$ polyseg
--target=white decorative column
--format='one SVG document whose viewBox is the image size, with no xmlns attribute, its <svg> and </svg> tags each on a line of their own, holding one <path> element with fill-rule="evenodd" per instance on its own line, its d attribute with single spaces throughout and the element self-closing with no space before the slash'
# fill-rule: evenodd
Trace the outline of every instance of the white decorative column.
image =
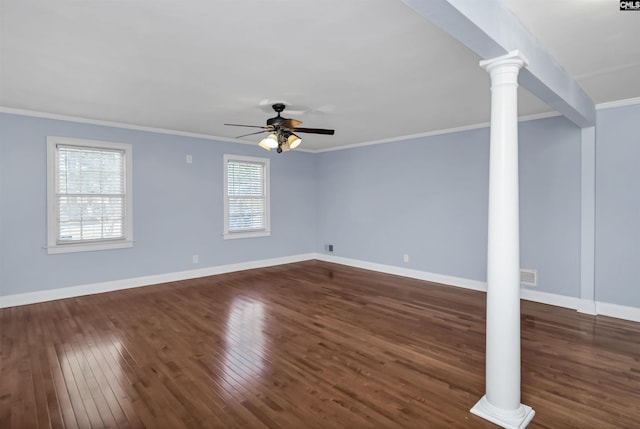
<svg viewBox="0 0 640 429">
<path fill-rule="evenodd" d="M 520 271 L 519 248 L 519 197 L 517 93 L 519 69 L 528 63 L 517 50 L 504 56 L 480 62 L 480 66 L 487 70 L 491 77 L 491 110 L 488 239 L 486 333 L 486 393 L 473 408 L 471 412 L 504 428 L 525 428 L 535 415 L 533 409 L 520 403 L 521 364 L 520 347 Z"/>
</svg>

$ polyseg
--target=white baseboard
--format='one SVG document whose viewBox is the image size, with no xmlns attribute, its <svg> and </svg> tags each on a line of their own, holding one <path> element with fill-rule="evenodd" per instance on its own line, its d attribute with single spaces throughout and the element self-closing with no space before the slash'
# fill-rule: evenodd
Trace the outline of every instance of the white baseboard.
<svg viewBox="0 0 640 429">
<path fill-rule="evenodd" d="M 521 299 L 576 310 L 582 313 L 594 315 L 602 315 L 627 320 L 640 322 L 640 307 L 630 307 L 594 301 L 528 289 L 521 289 Z M 422 280 L 486 292 L 487 288 L 486 282 L 432 273 L 416 270 L 381 264 L 320 253 L 315 255 L 315 259 L 360 268 Z"/>
<path fill-rule="evenodd" d="M 640 322 L 640 308 L 636 307 L 625 306 L 597 301 L 595 304 L 597 314 L 603 316 L 607 316 L 622 319 L 638 322 Z"/>
<path fill-rule="evenodd" d="M 592 300 L 582 299 L 581 298 L 578 304 L 577 311 L 584 314 L 593 315 L 597 315 L 596 302 Z"/>
<path fill-rule="evenodd" d="M 0 308 L 10 307 L 113 291 L 214 275 L 316 259 L 323 261 L 405 277 L 473 290 L 486 292 L 487 288 L 486 282 L 410 269 L 320 253 L 310 253 L 217 266 L 191 270 L 154 275 L 83 285 L 4 296 L 0 296 Z M 582 313 L 607 316 L 631 321 L 640 322 L 640 308 L 587 300 L 528 289 L 521 289 L 521 299 L 577 310 Z"/>
<path fill-rule="evenodd" d="M 444 275 L 411 269 L 359 260 L 318 253 L 315 259 L 369 270 L 411 278 L 447 285 L 460 287 L 473 290 L 486 292 L 487 288 L 486 282 Z"/>
<path fill-rule="evenodd" d="M 391 274 L 427 281 L 479 291 L 487 292 L 487 282 L 451 276 L 450 276 L 393 266 L 346 258 L 323 254 L 318 254 L 316 259 L 369 270 Z M 567 308 L 576 309 L 578 305 L 579 298 L 570 297 L 527 289 L 521 289 L 521 299 Z"/>
<path fill-rule="evenodd" d="M 10 307 L 81 296 L 164 283 L 245 270 L 285 264 L 315 259 L 315 253 L 310 253 L 276 258 L 210 267 L 199 269 L 154 275 L 83 285 L 4 296 L 0 297 L 0 308 Z"/>
<path fill-rule="evenodd" d="M 573 309 L 577 309 L 579 304 L 580 298 L 572 297 L 534 290 L 521 288 L 521 294 L 520 292 L 521 299 L 555 306 Z"/>
</svg>

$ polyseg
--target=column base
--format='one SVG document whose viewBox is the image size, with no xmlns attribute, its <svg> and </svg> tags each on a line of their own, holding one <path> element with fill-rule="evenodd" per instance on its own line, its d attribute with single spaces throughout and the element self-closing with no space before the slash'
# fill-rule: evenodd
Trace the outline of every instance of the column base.
<svg viewBox="0 0 640 429">
<path fill-rule="evenodd" d="M 521 404 L 517 410 L 503 410 L 489 403 L 485 395 L 474 405 L 470 412 L 503 428 L 508 429 L 520 429 L 524 428 L 530 423 L 536 413 L 531 407 Z"/>
</svg>

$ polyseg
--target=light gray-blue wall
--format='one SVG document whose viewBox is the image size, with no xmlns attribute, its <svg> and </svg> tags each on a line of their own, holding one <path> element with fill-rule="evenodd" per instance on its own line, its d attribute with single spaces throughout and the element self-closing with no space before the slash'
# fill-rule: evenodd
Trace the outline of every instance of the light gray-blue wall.
<svg viewBox="0 0 640 429">
<path fill-rule="evenodd" d="M 291 152 L 282 157 L 253 146 L 171 135 L 7 114 L 0 114 L 0 237 L 0 295 L 8 295 L 195 269 L 205 267 L 303 254 L 312 250 L 315 242 L 315 161 L 311 153 Z M 46 139 L 48 135 L 129 143 L 133 144 L 134 247 L 129 249 L 48 255 L 44 247 L 46 243 Z M 228 240 L 222 239 L 223 221 L 223 157 L 225 153 L 267 157 L 271 158 L 271 197 L 272 233 L 270 237 Z M 201 262 L 193 265 L 191 257 L 198 253 Z M 186 164 L 186 154 L 193 155 L 193 164 Z"/>
<path fill-rule="evenodd" d="M 324 252 L 324 244 L 334 244 L 334 254 L 338 256 L 415 269 L 432 273 L 482 281 L 486 281 L 486 270 L 489 130 L 487 128 L 318 154 L 318 232 L 317 251 Z M 539 291 L 578 297 L 580 288 L 580 129 L 564 118 L 557 117 L 520 123 L 519 131 L 520 153 L 521 267 L 539 270 Z M 403 263 L 403 254 L 408 254 L 410 263 Z"/>
<path fill-rule="evenodd" d="M 323 251 L 325 244 L 334 244 L 334 255 L 377 263 L 407 267 L 428 272 L 479 280 L 486 280 L 487 207 L 488 191 L 488 129 L 483 129 L 319 154 L 318 165 L 319 210 L 318 215 L 318 251 Z M 409 254 L 409 264 L 403 263 L 403 254 Z"/>
<path fill-rule="evenodd" d="M 0 296 L 314 252 L 324 252 L 325 243 L 335 244 L 334 255 L 485 282 L 489 129 L 481 129 L 317 154 L 291 152 L 281 156 L 247 145 L 0 113 Z M 46 254 L 46 138 L 51 135 L 133 143 L 134 153 L 134 231 L 136 243 L 132 249 L 53 255 Z M 562 117 L 520 123 L 521 267 L 539 270 L 540 291 L 578 298 L 580 277 L 580 130 Z M 640 146 L 637 134 L 640 105 L 598 111 L 596 167 L 596 300 L 640 308 L 640 276 L 636 268 L 640 262 L 640 195 L 635 184 L 640 182 Z M 272 237 L 223 241 L 222 237 L 222 157 L 225 152 L 271 158 Z M 192 254 L 200 254 L 200 264 L 191 263 Z M 185 154 L 193 155 L 193 165 L 185 164 Z M 411 256 L 408 265 L 402 262 L 403 253 Z"/>
<path fill-rule="evenodd" d="M 580 297 L 581 208 L 581 130 L 563 117 L 556 117 L 542 120 L 520 122 L 519 127 L 520 218 L 520 250 L 521 268 L 538 270 L 539 287 L 535 290 L 573 297 Z"/>
<path fill-rule="evenodd" d="M 596 134 L 596 203 L 595 266 L 596 300 L 625 306 L 640 307 L 640 126 L 640 105 L 599 110 L 597 115 Z"/>
</svg>

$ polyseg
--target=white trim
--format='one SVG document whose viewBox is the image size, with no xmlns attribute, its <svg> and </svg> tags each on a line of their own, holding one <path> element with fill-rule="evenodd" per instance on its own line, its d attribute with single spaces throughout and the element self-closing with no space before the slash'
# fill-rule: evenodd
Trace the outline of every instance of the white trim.
<svg viewBox="0 0 640 429">
<path fill-rule="evenodd" d="M 199 269 L 145 276 L 63 288 L 3 296 L 0 296 L 0 308 L 10 307 L 68 298 L 159 284 L 246 270 L 299 262 L 316 259 L 322 261 L 405 277 L 473 290 L 486 292 L 486 282 L 375 263 L 319 253 L 308 253 L 289 256 L 208 267 Z M 640 308 L 600 302 L 593 303 L 587 300 L 544 292 L 521 289 L 521 299 L 566 308 L 575 309 L 586 314 L 593 314 L 640 322 Z M 598 311 L 592 313 L 581 310 L 590 306 Z"/>
<path fill-rule="evenodd" d="M 599 315 L 612 317 L 631 321 L 640 322 L 640 307 L 635 307 L 625 306 L 597 301 L 595 304 L 596 312 Z"/>
<path fill-rule="evenodd" d="M 92 119 L 73 116 L 6 107 L 0 106 L 0 113 L 4 113 L 32 117 L 88 124 L 155 133 L 164 134 L 233 143 L 237 143 L 255 146 L 256 142 L 212 135 L 136 125 L 124 123 Z M 319 153 L 349 149 L 371 145 L 401 141 L 412 139 L 485 128 L 489 127 L 489 122 L 451 128 L 391 138 L 358 143 L 342 146 L 324 149 L 310 149 L 299 147 L 294 150 L 298 152 Z M 562 115 L 556 111 L 535 114 L 523 116 L 519 118 L 519 122 L 548 118 Z"/>
<path fill-rule="evenodd" d="M 600 315 L 640 322 L 640 308 L 624 306 L 600 302 L 595 302 L 574 297 L 520 288 L 521 299 L 534 302 L 566 308 L 573 309 L 585 314 Z M 320 253 L 316 253 L 315 259 L 328 262 L 390 274 L 457 287 L 486 292 L 487 288 L 486 282 L 416 270 L 381 264 Z M 589 312 L 589 308 L 593 308 L 593 312 Z"/>
<path fill-rule="evenodd" d="M 70 115 L 66 115 L 0 106 L 0 113 L 14 114 L 24 116 L 73 122 L 141 131 L 210 140 L 251 145 L 256 145 L 256 142 L 242 140 L 234 138 L 174 130 L 109 121 L 78 117 Z M 488 122 L 469 125 L 403 136 L 371 141 L 324 149 L 315 149 L 296 148 L 297 152 L 320 153 L 399 141 L 478 129 L 490 127 Z M 596 104 L 595 109 L 600 110 L 640 104 L 640 97 Z M 522 116 L 518 118 L 519 122 L 562 116 L 557 110 Z"/>
<path fill-rule="evenodd" d="M 534 120 L 545 119 L 549 118 L 562 116 L 560 112 L 554 111 L 550 111 L 548 112 L 544 112 L 540 113 L 521 116 L 518 118 L 518 122 L 525 122 Z"/>
<path fill-rule="evenodd" d="M 606 109 L 622 107 L 636 105 L 640 104 L 640 97 L 635 97 L 637 98 L 633 98 L 608 102 L 602 103 L 596 105 L 596 110 L 602 110 Z"/>
<path fill-rule="evenodd" d="M 245 141 L 234 138 L 216 136 L 190 132 L 136 125 L 118 122 L 93 119 L 80 117 L 28 110 L 11 108 L 0 106 L 0 113 L 14 114 L 17 115 L 40 118 L 95 125 L 125 129 L 155 133 L 197 138 L 201 139 L 212 140 L 253 145 L 258 145 L 254 142 Z"/>
<path fill-rule="evenodd" d="M 23 116 L 57 120 L 78 123 L 132 130 L 194 138 L 217 141 L 250 145 L 257 146 L 257 142 L 242 140 L 236 138 L 224 137 L 207 134 L 197 133 L 168 129 L 136 125 L 112 121 L 100 120 L 67 115 L 12 108 L 0 106 L 0 113 L 10 114 Z M 296 148 L 296 151 L 303 152 L 313 152 L 303 148 Z"/>
<path fill-rule="evenodd" d="M 254 231 L 228 232 L 223 234 L 223 239 L 226 240 L 253 238 L 271 236 L 271 230 L 257 230 L 259 231 Z"/>
<path fill-rule="evenodd" d="M 581 300 L 579 298 L 539 291 L 521 288 L 520 293 L 520 298 L 524 300 L 571 309 L 577 309 Z"/>
<path fill-rule="evenodd" d="M 132 247 L 134 242 L 133 233 L 133 173 L 132 161 L 133 144 L 53 136 L 47 136 L 46 140 L 47 148 L 47 244 L 46 249 L 48 254 L 54 254 L 127 248 Z M 123 229 L 124 235 L 123 239 L 113 240 L 99 240 L 91 242 L 83 242 L 64 244 L 58 244 L 58 229 L 56 209 L 56 187 L 57 149 L 58 145 L 76 146 L 91 149 L 112 149 L 122 151 L 124 155 L 125 212 Z"/>
<path fill-rule="evenodd" d="M 312 253 L 275 258 L 216 266 L 199 269 L 131 278 L 62 288 L 10 295 L 0 297 L 0 308 L 10 307 L 68 298 L 146 286 L 215 275 L 251 269 L 267 267 L 298 262 L 315 259 L 316 255 Z"/>
<path fill-rule="evenodd" d="M 316 259 L 327 262 L 329 262 L 390 274 L 426 281 L 478 291 L 487 292 L 487 282 L 433 273 L 417 270 L 375 263 L 359 260 L 323 254 L 318 254 Z M 521 288 L 520 297 L 525 300 L 572 309 L 578 308 L 579 298 L 572 297 Z"/>
<path fill-rule="evenodd" d="M 398 142 L 413 139 L 435 136 L 445 134 L 460 132 L 478 129 L 487 128 L 489 127 L 489 123 L 482 123 L 445 129 L 437 130 L 414 134 L 388 138 L 351 144 L 342 146 L 328 148 L 326 149 L 314 150 L 313 153 L 321 153 L 328 152 L 351 149 L 368 146 L 381 144 Z"/>
<path fill-rule="evenodd" d="M 438 274 L 417 270 L 382 264 L 359 260 L 323 254 L 316 254 L 316 259 L 323 261 L 328 262 L 390 274 L 426 281 L 437 283 L 449 286 L 455 286 L 467 289 L 486 292 L 487 288 L 486 282 L 457 277 Z"/>
<path fill-rule="evenodd" d="M 580 299 L 578 303 L 577 310 L 580 313 L 591 315 L 597 315 L 596 303 L 592 300 L 586 299 Z"/>
<path fill-rule="evenodd" d="M 128 240 L 111 240 L 113 241 L 68 244 L 49 246 L 45 246 L 48 254 L 58 254 L 91 251 L 110 250 L 126 248 L 130 248 L 134 246 L 134 241 Z"/>
<path fill-rule="evenodd" d="M 396 137 L 358 143 L 348 145 L 317 150 L 309 150 L 309 152 L 315 153 L 319 153 L 358 148 L 373 145 L 398 142 L 413 139 L 429 137 L 446 134 L 461 132 L 478 129 L 489 128 L 490 123 L 488 122 L 432 131 Z M 561 116 L 560 112 L 552 111 L 518 117 L 518 122 L 523 122 L 554 117 Z"/>
<path fill-rule="evenodd" d="M 270 213 L 270 158 L 255 157 L 229 154 L 223 154 L 223 218 L 223 239 L 234 239 L 270 236 L 271 232 Z M 229 161 L 247 162 L 248 163 L 259 164 L 263 166 L 264 182 L 264 211 L 264 229 L 256 231 L 241 231 L 229 232 L 229 206 L 228 183 L 228 165 Z"/>
</svg>

